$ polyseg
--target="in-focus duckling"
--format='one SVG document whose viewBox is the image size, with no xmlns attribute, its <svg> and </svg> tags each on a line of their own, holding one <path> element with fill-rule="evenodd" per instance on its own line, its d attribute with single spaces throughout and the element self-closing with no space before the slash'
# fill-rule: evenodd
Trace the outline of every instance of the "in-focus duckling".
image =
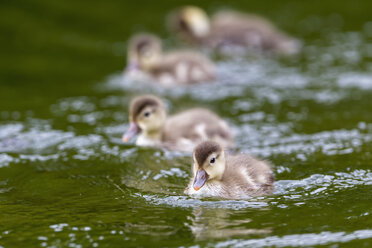
<svg viewBox="0 0 372 248">
<path fill-rule="evenodd" d="M 274 189 L 274 176 L 271 170 L 270 165 L 251 156 L 242 154 L 231 156 L 226 156 L 224 150 L 217 142 L 211 141 L 205 141 L 196 146 L 193 153 L 193 158 L 194 162 L 192 168 L 193 178 L 184 192 L 190 196 L 199 197 L 217 197 L 231 199 L 240 199 L 252 196 L 266 195 L 272 193 Z"/>
<path fill-rule="evenodd" d="M 203 55 L 193 51 L 178 51 L 163 53 L 161 40 L 156 36 L 149 34 L 138 34 L 131 38 L 129 42 L 128 53 L 128 63 L 125 75 L 134 79 L 154 81 L 163 85 L 168 86 L 183 84 L 190 84 L 215 81 L 216 77 L 215 70 L 213 63 Z"/>
<path fill-rule="evenodd" d="M 299 41 L 288 36 L 278 29 L 269 21 L 259 16 L 232 11 L 220 11 L 213 15 L 210 19 L 207 15 L 201 8 L 194 6 L 187 6 L 175 11 L 170 15 L 168 26 L 174 31 L 178 33 L 181 38 L 193 43 L 203 45 L 208 48 L 220 50 L 225 48 L 238 47 L 269 54 L 284 55 L 290 55 L 298 52 L 301 46 Z"/>
<path fill-rule="evenodd" d="M 167 117 L 167 112 L 161 100 L 155 96 L 149 95 L 143 95 L 132 100 L 129 110 L 130 116 L 130 127 L 123 136 L 123 141 L 127 142 L 138 133 L 140 134 L 135 143 L 140 146 L 157 146 L 166 148 L 172 150 L 187 152 L 191 153 L 195 145 L 205 140 L 214 140 L 220 142 L 222 146 L 227 148 L 233 146 L 233 136 L 231 131 L 226 122 L 210 111 L 206 109 L 200 108 L 191 109 L 169 117 Z"/>
</svg>

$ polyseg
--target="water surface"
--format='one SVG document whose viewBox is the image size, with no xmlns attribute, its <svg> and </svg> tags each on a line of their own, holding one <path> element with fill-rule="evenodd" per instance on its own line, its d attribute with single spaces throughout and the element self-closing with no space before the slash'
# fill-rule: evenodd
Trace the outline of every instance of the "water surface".
<svg viewBox="0 0 372 248">
<path fill-rule="evenodd" d="M 168 89 L 139 84 L 134 85 L 121 77 L 125 62 L 125 41 L 131 33 L 144 30 L 160 33 L 170 49 L 176 44 L 164 27 L 164 13 L 182 3 L 167 1 L 154 5 L 150 0 L 139 4 L 116 1 L 64 2 L 39 0 L 35 1 L 6 1 L 0 4 L 1 55 L 0 67 L 0 247 L 121 247 L 125 246 L 212 247 L 322 247 L 369 247 L 372 243 L 371 151 L 372 145 L 372 21 L 370 17 L 371 2 L 365 1 L 257 2 L 236 1 L 227 6 L 261 14 L 276 22 L 279 26 L 303 41 L 304 47 L 302 54 L 292 58 L 275 60 L 267 58 L 224 58 L 217 61 L 220 84 Z M 227 120 L 237 134 L 237 152 L 245 152 L 273 162 L 277 181 L 275 193 L 271 196 L 240 200 L 192 199 L 182 193 L 190 177 L 191 158 L 184 154 L 122 144 L 120 138 L 128 123 L 127 105 L 132 97 L 141 93 L 154 93 L 164 98 L 171 113 L 192 107 L 203 106 L 211 109 Z M 223 3 L 205 2 L 202 6 L 212 11 L 221 7 Z"/>
</svg>

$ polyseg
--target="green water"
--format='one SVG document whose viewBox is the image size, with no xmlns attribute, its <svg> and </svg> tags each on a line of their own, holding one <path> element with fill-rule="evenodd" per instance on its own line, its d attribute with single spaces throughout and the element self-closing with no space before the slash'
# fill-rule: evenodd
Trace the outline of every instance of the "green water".
<svg viewBox="0 0 372 248">
<path fill-rule="evenodd" d="M 217 63 L 221 84 L 189 88 L 165 89 L 132 84 L 122 79 L 121 73 L 125 63 L 125 41 L 133 32 L 145 30 L 157 33 L 165 39 L 170 48 L 176 44 L 164 27 L 164 14 L 185 2 L 175 1 L 60 1 L 4 1 L 0 5 L 0 247 L 165 247 L 251 247 L 284 246 L 372 247 L 372 174 L 371 170 L 372 128 L 372 36 L 371 1 L 230 1 L 227 7 L 258 13 L 271 19 L 280 27 L 303 41 L 304 49 L 300 55 L 290 59 L 221 59 Z M 156 94 L 166 99 L 171 113 L 195 106 L 203 106 L 212 109 L 229 122 L 237 134 L 237 151 L 249 153 L 271 161 L 275 166 L 276 190 L 274 195 L 245 201 L 205 200 L 192 199 L 182 194 L 190 175 L 190 157 L 176 153 L 121 144 L 120 138 L 127 125 L 127 105 L 132 96 L 143 92 Z M 200 6 L 212 11 L 224 6 L 224 2 L 206 1 Z"/>
</svg>

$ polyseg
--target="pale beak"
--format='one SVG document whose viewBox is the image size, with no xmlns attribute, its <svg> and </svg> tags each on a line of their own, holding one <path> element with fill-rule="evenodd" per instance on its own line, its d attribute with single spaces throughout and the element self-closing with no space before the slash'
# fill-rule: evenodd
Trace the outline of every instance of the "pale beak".
<svg viewBox="0 0 372 248">
<path fill-rule="evenodd" d="M 193 185 L 193 188 L 197 191 L 203 186 L 208 178 L 208 175 L 204 169 L 199 169 L 196 174 Z"/>
<path fill-rule="evenodd" d="M 139 128 L 137 124 L 133 122 L 131 122 L 129 127 L 127 131 L 124 134 L 122 138 L 123 143 L 124 142 L 127 142 L 131 140 L 139 131 Z"/>
</svg>

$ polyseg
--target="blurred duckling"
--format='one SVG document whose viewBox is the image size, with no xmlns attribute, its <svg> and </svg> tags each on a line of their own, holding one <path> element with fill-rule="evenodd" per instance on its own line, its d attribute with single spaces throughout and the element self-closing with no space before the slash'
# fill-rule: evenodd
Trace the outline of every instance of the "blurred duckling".
<svg viewBox="0 0 372 248">
<path fill-rule="evenodd" d="M 233 136 L 231 131 L 226 122 L 209 110 L 201 108 L 196 108 L 185 111 L 172 116 L 168 117 L 165 107 L 160 99 L 151 95 L 143 95 L 132 100 L 129 110 L 130 118 L 130 126 L 122 138 L 123 142 L 127 142 L 138 133 L 140 134 L 135 143 L 140 146 L 152 146 L 163 147 L 167 149 L 191 153 L 195 145 L 204 140 L 214 140 L 220 142 L 222 146 L 228 148 L 233 146 Z"/>
<path fill-rule="evenodd" d="M 231 199 L 239 199 L 246 198 L 250 196 L 255 196 L 266 195 L 272 193 L 274 189 L 274 177 L 270 165 L 251 156 L 243 154 L 232 156 L 226 156 L 224 150 L 217 142 L 211 141 L 205 141 L 196 146 L 193 153 L 193 159 L 194 161 L 192 170 L 193 174 L 193 178 L 184 192 L 190 196 L 199 197 L 217 197 Z"/>
<path fill-rule="evenodd" d="M 215 81 L 216 77 L 214 64 L 204 56 L 194 51 L 177 51 L 164 53 L 162 50 L 162 44 L 159 38 L 150 34 L 138 34 L 131 38 L 129 42 L 128 53 L 128 63 L 125 74 L 130 78 L 142 81 L 153 81 L 166 86 L 185 84 L 190 84 Z"/>
<path fill-rule="evenodd" d="M 220 11 L 213 15 L 210 19 L 207 15 L 201 8 L 194 6 L 186 6 L 172 13 L 168 21 L 171 29 L 177 33 L 183 39 L 189 42 L 202 45 L 206 47 L 218 50 L 222 50 L 225 48 L 239 47 L 251 51 L 270 54 L 281 55 L 290 55 L 299 52 L 301 45 L 299 41 L 290 37 L 275 27 L 272 23 L 265 19 L 255 15 L 242 13 L 229 10 Z"/>
</svg>

